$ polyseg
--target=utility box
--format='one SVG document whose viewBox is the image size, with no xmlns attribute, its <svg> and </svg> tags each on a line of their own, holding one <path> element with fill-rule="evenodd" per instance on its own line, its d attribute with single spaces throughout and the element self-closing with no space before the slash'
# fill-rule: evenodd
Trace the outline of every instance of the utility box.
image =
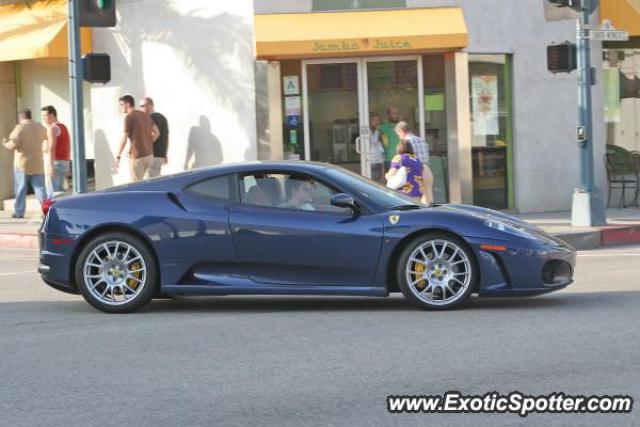
<svg viewBox="0 0 640 427">
<path fill-rule="evenodd" d="M 565 42 L 560 44 L 550 45 L 547 48 L 547 67 L 550 72 L 555 73 L 570 73 L 577 69 L 577 54 L 576 45 L 570 42 Z"/>
<path fill-rule="evenodd" d="M 108 83 L 111 79 L 111 74 L 110 59 L 109 55 L 102 53 L 91 53 L 82 57 L 84 80 L 93 83 Z"/>
</svg>

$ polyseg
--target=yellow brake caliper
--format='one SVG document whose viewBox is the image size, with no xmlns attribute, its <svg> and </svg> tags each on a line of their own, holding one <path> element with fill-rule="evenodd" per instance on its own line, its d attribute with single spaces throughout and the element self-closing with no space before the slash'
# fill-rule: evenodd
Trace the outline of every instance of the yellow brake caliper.
<svg viewBox="0 0 640 427">
<path fill-rule="evenodd" d="M 417 280 L 422 277 L 425 270 L 426 269 L 424 264 L 418 262 L 414 262 L 413 271 L 415 272 L 414 275 L 414 281 Z M 427 285 L 427 281 L 423 279 L 416 283 L 415 287 L 419 289 L 419 290 L 423 290 Z"/>
<path fill-rule="evenodd" d="M 140 270 L 142 266 L 139 262 L 135 263 L 131 265 L 131 270 L 135 272 L 130 275 L 135 276 L 136 280 L 141 278 L 141 271 L 136 270 Z M 127 284 L 130 288 L 135 290 L 140 284 L 141 283 L 131 278 L 127 280 Z"/>
</svg>

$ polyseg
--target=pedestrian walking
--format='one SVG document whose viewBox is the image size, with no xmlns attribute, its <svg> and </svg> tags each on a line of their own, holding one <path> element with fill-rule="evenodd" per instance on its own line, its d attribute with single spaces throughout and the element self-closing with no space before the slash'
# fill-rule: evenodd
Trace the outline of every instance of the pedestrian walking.
<svg viewBox="0 0 640 427">
<path fill-rule="evenodd" d="M 428 143 L 426 143 L 423 139 L 412 132 L 406 122 L 400 121 L 395 127 L 395 131 L 400 141 L 407 141 L 411 145 L 413 153 L 414 153 L 423 166 L 423 176 L 424 188 L 422 202 L 426 204 L 431 204 L 433 201 L 433 183 L 434 181 L 433 174 L 429 165 L 430 156 Z"/>
<path fill-rule="evenodd" d="M 119 99 L 119 103 L 122 113 L 126 114 L 124 121 L 124 131 L 115 161 L 116 167 L 119 167 L 120 159 L 129 140 L 129 169 L 132 182 L 140 181 L 146 178 L 153 161 L 153 146 L 159 136 L 158 129 L 149 115 L 142 111 L 135 109 L 135 99 L 130 95 L 125 95 Z"/>
<path fill-rule="evenodd" d="M 384 171 L 385 151 L 380 139 L 380 129 L 381 120 L 379 115 L 373 112 L 370 116 L 370 124 L 369 147 L 368 154 L 369 152 L 369 159 L 371 170 L 371 179 L 379 183 L 383 183 L 384 177 Z"/>
<path fill-rule="evenodd" d="M 159 136 L 153 146 L 153 161 L 148 174 L 150 178 L 156 177 L 161 175 L 161 168 L 168 163 L 168 159 L 169 131 L 168 122 L 165 116 L 158 112 L 156 112 L 153 99 L 149 97 L 144 97 L 141 102 L 140 106 L 143 111 L 150 115 L 159 132 Z"/>
<path fill-rule="evenodd" d="M 44 157 L 43 142 L 45 141 L 47 132 L 44 126 L 33 121 L 30 109 L 25 109 L 18 112 L 18 123 L 11 133 L 8 139 L 4 138 L 2 142 L 5 148 L 14 151 L 14 185 L 15 201 L 13 218 L 23 218 L 25 213 L 27 184 L 30 184 L 41 205 L 46 196 L 44 177 Z"/>
<path fill-rule="evenodd" d="M 65 191 L 65 183 L 70 171 L 70 135 L 67 127 L 62 123 L 58 121 L 57 111 L 52 105 L 41 107 L 42 119 L 47 131 L 45 147 L 47 170 L 49 177 L 47 189 L 47 193 L 49 197 L 53 197 L 54 193 Z"/>
<path fill-rule="evenodd" d="M 392 159 L 390 168 L 386 175 L 387 182 L 387 186 L 412 199 L 417 203 L 421 203 L 424 194 L 423 165 L 419 160 L 413 151 L 412 145 L 406 140 L 400 142 L 397 147 L 397 155 Z"/>
</svg>

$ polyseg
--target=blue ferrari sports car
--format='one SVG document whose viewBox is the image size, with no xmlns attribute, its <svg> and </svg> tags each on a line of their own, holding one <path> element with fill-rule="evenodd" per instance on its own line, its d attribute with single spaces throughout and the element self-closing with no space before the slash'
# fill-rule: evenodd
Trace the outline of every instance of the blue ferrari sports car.
<svg viewBox="0 0 640 427">
<path fill-rule="evenodd" d="M 386 296 L 400 290 L 407 299 L 427 309 L 441 310 L 458 306 L 475 293 L 482 297 L 536 295 L 560 289 L 572 283 L 576 257 L 574 248 L 521 220 L 496 211 L 465 205 L 425 206 L 335 165 L 297 161 L 242 163 L 200 169 L 86 194 L 59 199 L 46 206 L 47 210 L 40 232 L 40 273 L 47 284 L 59 290 L 82 295 L 94 308 L 113 313 L 132 312 L 156 298 L 178 295 L 228 295 L 237 294 Z"/>
</svg>

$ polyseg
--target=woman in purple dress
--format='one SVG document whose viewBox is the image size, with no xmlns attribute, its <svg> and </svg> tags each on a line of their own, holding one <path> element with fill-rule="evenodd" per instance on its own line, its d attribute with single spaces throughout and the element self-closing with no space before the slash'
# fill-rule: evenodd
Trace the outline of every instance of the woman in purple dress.
<svg viewBox="0 0 640 427">
<path fill-rule="evenodd" d="M 420 203 L 424 192 L 423 166 L 416 156 L 411 145 L 408 141 L 401 141 L 397 147 L 397 154 L 392 160 L 389 170 L 386 175 L 387 181 L 391 179 L 398 171 L 402 167 L 406 168 L 407 176 L 406 184 L 397 190 L 404 195 L 412 198 L 416 203 Z"/>
</svg>

